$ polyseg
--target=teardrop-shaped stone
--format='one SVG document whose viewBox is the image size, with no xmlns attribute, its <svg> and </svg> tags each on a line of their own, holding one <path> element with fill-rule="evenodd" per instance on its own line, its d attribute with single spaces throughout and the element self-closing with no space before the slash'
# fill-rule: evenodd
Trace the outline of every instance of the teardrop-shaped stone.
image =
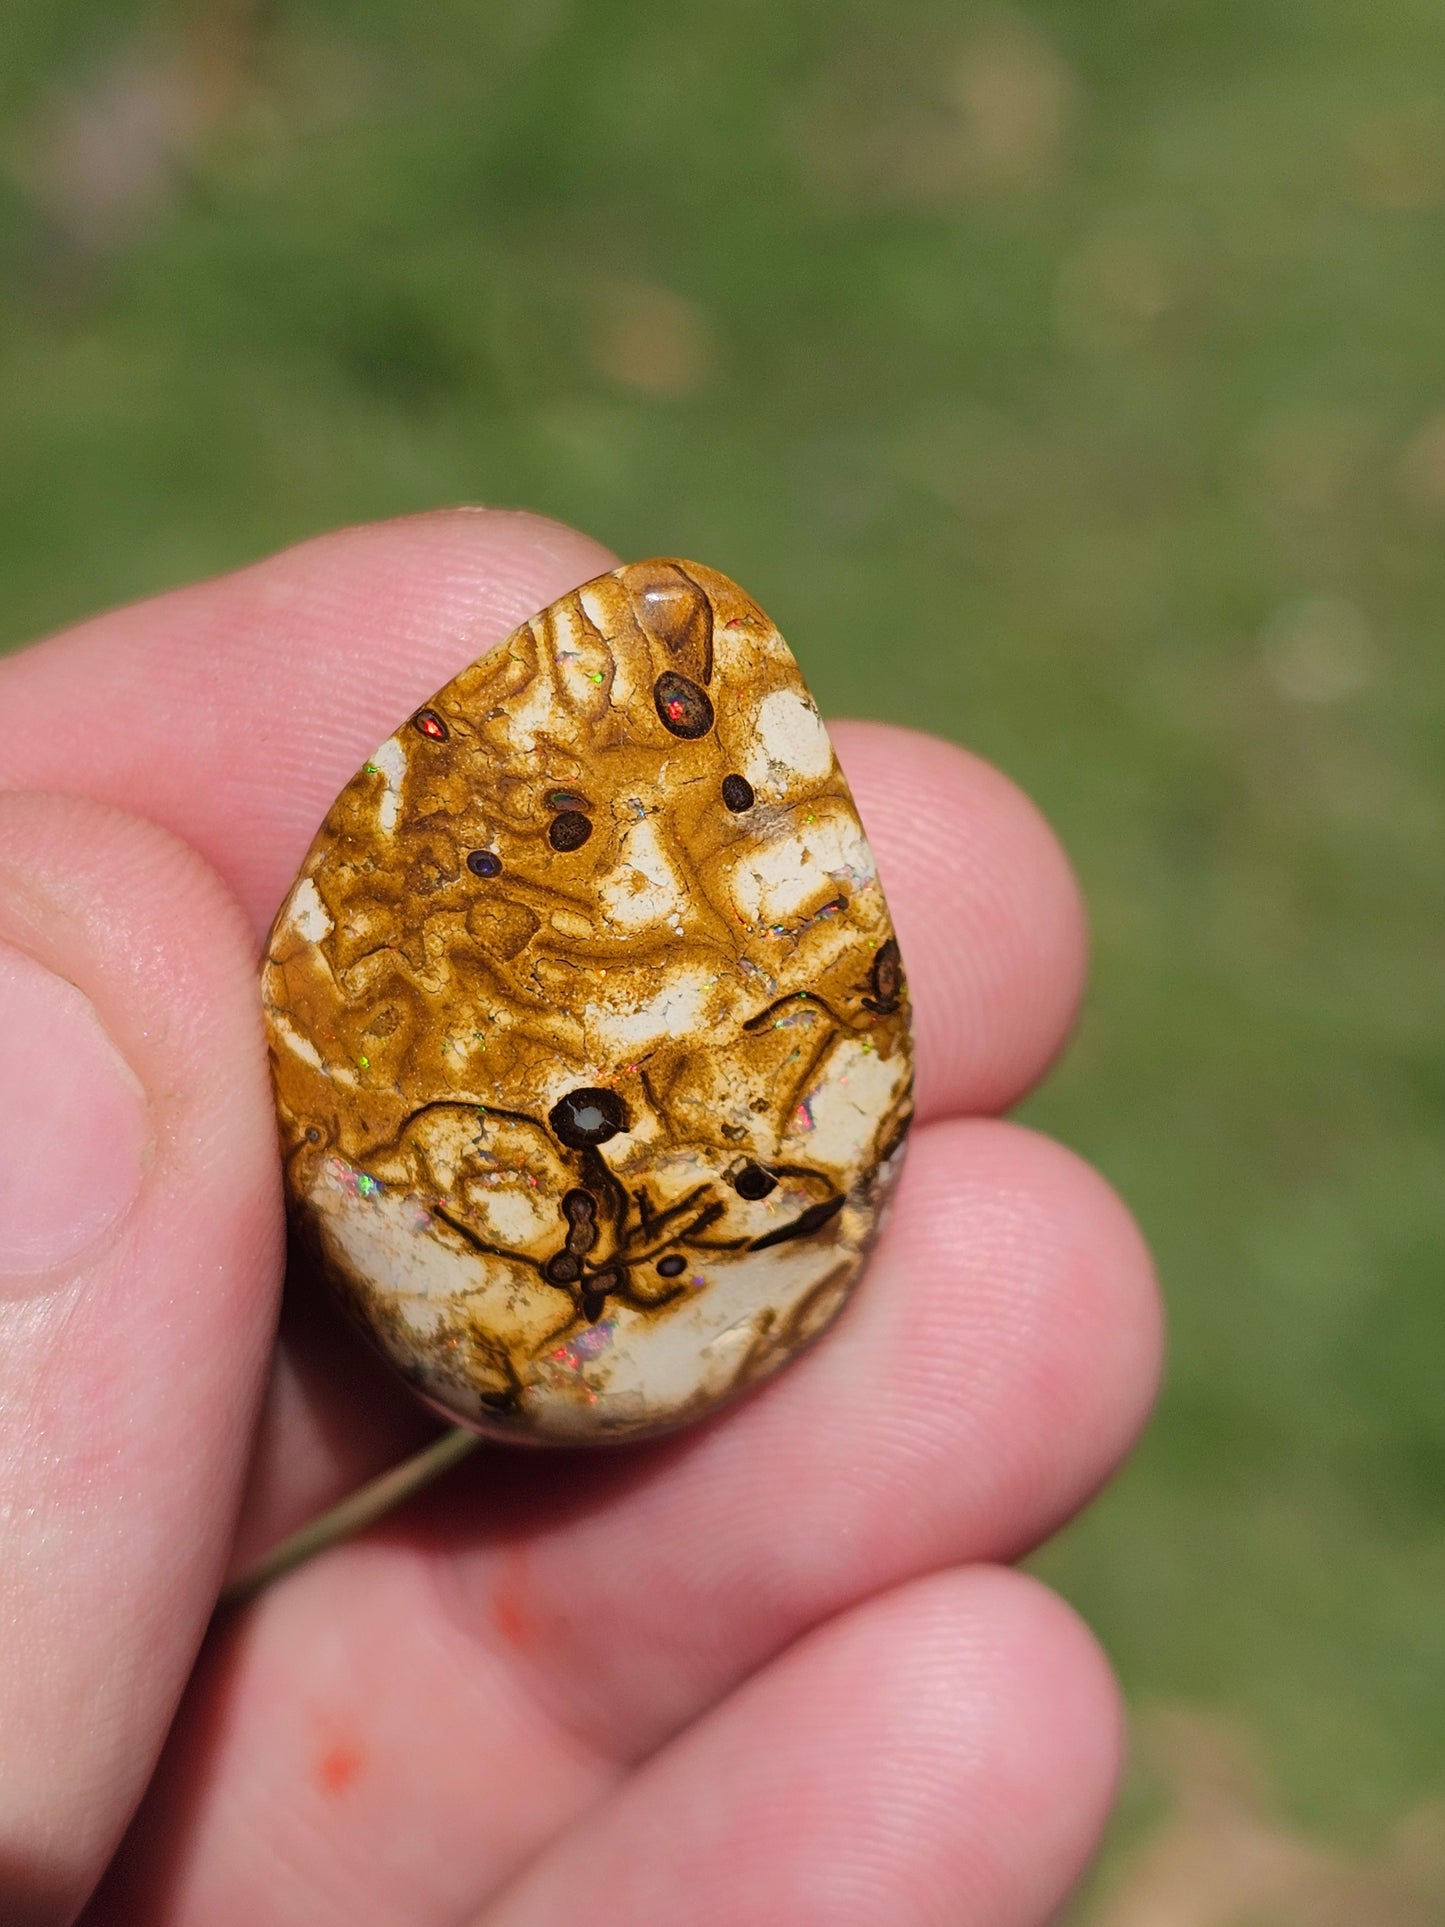
<svg viewBox="0 0 1445 1927">
<path fill-rule="evenodd" d="M 690 562 L 657 560 L 618 569 L 561 599 L 455 678 L 377 751 L 335 802 L 273 927 L 263 981 L 290 1200 L 298 1223 L 365 1331 L 433 1407 L 470 1428 L 523 1441 L 571 1443 L 646 1435 L 692 1420 L 781 1365 L 833 1318 L 857 1277 L 897 1167 L 911 1108 L 911 1053 L 902 966 L 874 862 L 827 735 L 790 652 L 762 612 L 728 579 Z"/>
</svg>

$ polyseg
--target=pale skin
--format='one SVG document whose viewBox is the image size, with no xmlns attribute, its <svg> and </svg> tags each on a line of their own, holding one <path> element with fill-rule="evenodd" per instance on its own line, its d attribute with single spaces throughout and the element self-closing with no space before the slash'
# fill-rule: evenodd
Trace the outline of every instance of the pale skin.
<svg viewBox="0 0 1445 1927">
<path fill-rule="evenodd" d="M 1043 1075 L 1067 1036 L 1085 978 L 1085 925 L 1066 859 L 1033 806 L 997 771 L 938 740 L 872 724 L 839 724 L 834 736 L 884 877 L 914 995 L 920 1111 L 894 1214 L 854 1303 L 824 1341 L 777 1381 L 687 1437 L 599 1456 L 483 1449 L 383 1526 L 312 1561 L 206 1632 L 222 1583 L 280 1537 L 436 1432 L 302 1279 L 276 1335 L 284 1234 L 256 980 L 259 943 L 332 796 L 399 719 L 520 620 L 617 559 L 585 536 L 530 516 L 461 510 L 327 536 L 232 576 L 95 619 L 0 665 L 0 994 L 13 1119 L 73 1100 L 89 1123 L 42 1154 L 38 1124 L 0 1138 L 0 1485 L 0 1913 L 8 1923 L 145 1922 L 147 1927 L 539 1927 L 579 1919 L 591 1926 L 1043 1927 L 1096 1846 L 1120 1768 L 1121 1716 L 1106 1660 L 1069 1608 L 1008 1565 L 1048 1536 L 1109 1478 L 1143 1423 L 1157 1379 L 1160 1323 L 1148 1255 L 1123 1205 L 1073 1153 L 998 1117 Z"/>
</svg>

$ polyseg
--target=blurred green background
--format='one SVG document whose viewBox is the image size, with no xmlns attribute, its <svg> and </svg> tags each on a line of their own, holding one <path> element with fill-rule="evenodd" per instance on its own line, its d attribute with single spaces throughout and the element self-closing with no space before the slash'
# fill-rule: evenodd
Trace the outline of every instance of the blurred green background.
<svg viewBox="0 0 1445 1927">
<path fill-rule="evenodd" d="M 242 0 L 8 0 L 0 86 L 0 645 L 342 522 L 463 499 L 529 505 L 583 525 L 625 553 L 696 552 L 746 582 L 798 646 L 825 707 L 937 727 L 998 761 L 1041 798 L 1080 866 L 1097 920 L 1097 981 L 1073 1054 L 1027 1115 L 1097 1160 L 1137 1211 L 1157 1251 L 1173 1317 L 1173 1372 L 1156 1426 L 1124 1480 L 1038 1562 L 1102 1633 L 1137 1711 L 1137 1763 L 1108 1852 L 1076 1918 L 1110 1927 L 1436 1922 L 1445 1917 L 1445 1213 L 1445 837 L 1445 8 L 1410 0 L 1039 0 L 1005 9 L 921 0 Z"/>
</svg>

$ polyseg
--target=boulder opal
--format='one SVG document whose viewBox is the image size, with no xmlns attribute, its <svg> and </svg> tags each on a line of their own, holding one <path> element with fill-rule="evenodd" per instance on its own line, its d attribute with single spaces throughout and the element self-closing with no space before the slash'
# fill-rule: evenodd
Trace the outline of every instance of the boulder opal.
<svg viewBox="0 0 1445 1927">
<path fill-rule="evenodd" d="M 833 1319 L 857 1277 L 897 1168 L 911 1108 L 911 1053 L 903 972 L 874 862 L 826 732 L 790 652 L 762 612 L 728 579 L 690 562 L 655 560 L 617 569 L 564 597 L 456 677 L 379 748 L 337 798 L 272 929 L 263 987 L 291 1204 L 303 1234 L 364 1329 L 428 1403 L 464 1427 L 525 1442 L 576 1443 L 643 1436 L 688 1422 L 775 1370 Z"/>
</svg>

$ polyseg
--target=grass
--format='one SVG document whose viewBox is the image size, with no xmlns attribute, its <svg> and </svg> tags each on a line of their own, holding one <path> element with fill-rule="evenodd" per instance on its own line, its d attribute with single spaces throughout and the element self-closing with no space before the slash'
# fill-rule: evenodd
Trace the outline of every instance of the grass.
<svg viewBox="0 0 1445 1927">
<path fill-rule="evenodd" d="M 1445 1786 L 1445 1263 L 1445 867 L 1440 862 L 1445 721 L 1445 111 L 1431 82 L 1445 60 L 1445 16 L 1427 0 L 1036 0 L 1009 10 L 921 0 L 430 0 L 207 0 L 188 7 L 12 0 L 0 94 L 0 644 L 339 523 L 460 499 L 528 504 L 588 527 L 624 553 L 695 552 L 747 582 L 802 651 L 825 706 L 935 726 L 993 757 L 1034 791 L 1062 830 L 1093 900 L 1098 978 L 1075 1050 L 1026 1115 L 1096 1159 L 1137 1210 L 1158 1252 L 1175 1330 L 1172 1376 L 1155 1430 L 1124 1480 L 1038 1562 L 1102 1632 L 1137 1709 L 1191 1707 L 1255 1749 L 1280 1824 L 1365 1858 Z M 1146 1751 L 1093 1918 L 1176 1799 Z"/>
</svg>

